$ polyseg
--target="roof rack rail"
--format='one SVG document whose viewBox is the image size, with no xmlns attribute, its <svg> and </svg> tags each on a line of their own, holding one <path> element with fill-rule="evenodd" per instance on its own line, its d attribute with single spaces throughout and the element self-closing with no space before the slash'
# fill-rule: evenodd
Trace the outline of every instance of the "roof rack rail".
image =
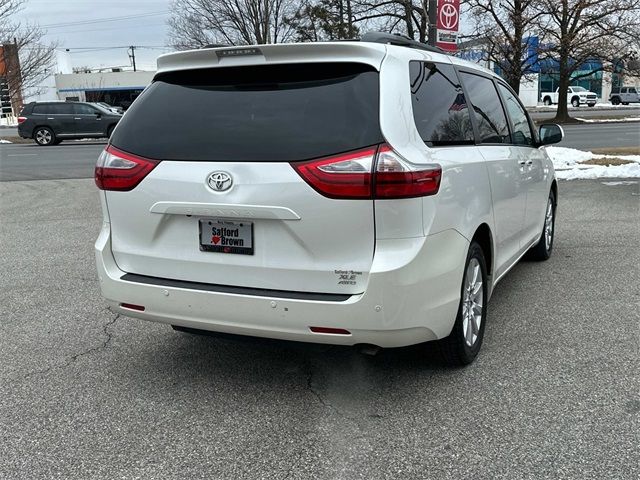
<svg viewBox="0 0 640 480">
<path fill-rule="evenodd" d="M 388 44 L 424 50 L 442 54 L 447 54 L 442 49 L 419 42 L 404 35 L 395 33 L 396 34 L 374 31 L 364 33 L 359 40 L 363 42 L 368 42 Z"/>
</svg>

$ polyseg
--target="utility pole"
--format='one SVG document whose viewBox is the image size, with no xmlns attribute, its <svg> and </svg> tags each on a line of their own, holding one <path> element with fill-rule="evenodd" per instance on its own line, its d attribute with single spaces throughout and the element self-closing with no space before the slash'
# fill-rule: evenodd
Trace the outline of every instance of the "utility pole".
<svg viewBox="0 0 640 480">
<path fill-rule="evenodd" d="M 437 0 L 428 0 L 428 44 L 435 47 L 436 46 L 437 30 Z"/>
<path fill-rule="evenodd" d="M 129 55 L 131 62 L 132 62 L 133 70 L 135 73 L 137 71 L 136 67 L 135 50 L 136 47 L 135 46 L 131 46 L 129 47 L 131 52 Z"/>
</svg>

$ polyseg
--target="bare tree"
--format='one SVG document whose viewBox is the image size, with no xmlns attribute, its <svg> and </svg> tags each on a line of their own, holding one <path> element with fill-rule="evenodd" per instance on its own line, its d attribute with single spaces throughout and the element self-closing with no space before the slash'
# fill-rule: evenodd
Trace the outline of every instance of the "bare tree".
<svg viewBox="0 0 640 480">
<path fill-rule="evenodd" d="M 499 65 L 503 73 L 503 77 L 518 94 L 521 80 L 530 70 L 531 65 L 537 60 L 537 46 L 532 44 L 530 39 L 537 24 L 536 22 L 544 13 L 535 8 L 537 0 L 504 0 L 497 2 L 490 0 L 466 0 L 467 8 L 473 24 L 474 34 L 470 37 L 480 39 L 486 49 L 488 59 Z M 529 40 L 525 41 L 528 36 Z"/>
<path fill-rule="evenodd" d="M 173 0 L 171 7 L 173 14 L 169 21 L 171 45 L 178 49 L 199 48 L 209 44 L 228 44 L 232 45 L 278 43 L 286 41 L 292 36 L 293 28 L 284 20 L 293 15 L 298 2 L 294 0 Z"/>
<path fill-rule="evenodd" d="M 19 107 L 22 100 L 23 93 L 27 91 L 32 94 L 41 93 L 42 88 L 40 86 L 43 80 L 52 73 L 55 62 L 55 44 L 43 44 L 44 31 L 34 24 L 28 23 L 23 24 L 12 20 L 12 16 L 23 8 L 26 0 L 0 0 L 0 45 L 6 45 L 0 54 L 0 61 L 5 67 L 5 75 L 9 89 L 9 94 L 14 105 Z"/>
<path fill-rule="evenodd" d="M 390 32 L 396 32 L 405 34 L 411 38 L 423 42 L 427 42 L 428 30 L 428 0 L 388 0 L 384 1 L 368 0 L 355 0 L 357 12 L 355 19 L 356 22 L 364 22 L 376 20 L 383 29 Z"/>
<path fill-rule="evenodd" d="M 589 60 L 600 60 L 602 64 L 601 70 L 614 69 L 617 64 L 624 61 L 630 55 L 628 46 L 637 40 L 640 35 L 640 0 L 538 0 L 537 8 L 542 15 L 538 21 L 538 26 L 545 40 L 545 52 L 559 62 L 559 87 L 557 121 L 570 121 L 567 105 L 567 92 L 570 82 L 593 73 L 574 75 Z"/>
<path fill-rule="evenodd" d="M 349 39 L 356 38 L 359 33 L 359 29 L 355 24 L 353 4 L 358 0 L 303 0 L 300 6 L 293 16 L 285 20 L 293 28 L 296 41 L 315 41 Z"/>
</svg>

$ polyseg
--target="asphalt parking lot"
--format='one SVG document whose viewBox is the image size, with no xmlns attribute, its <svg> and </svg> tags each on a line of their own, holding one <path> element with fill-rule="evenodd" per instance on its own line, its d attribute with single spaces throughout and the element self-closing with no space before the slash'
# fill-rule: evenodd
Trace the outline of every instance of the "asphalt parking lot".
<svg viewBox="0 0 640 480">
<path fill-rule="evenodd" d="M 321 478 L 530 479 L 637 479 L 640 475 L 638 459 L 640 396 L 639 359 L 640 235 L 638 183 L 607 185 L 600 181 L 561 182 L 555 253 L 547 263 L 520 263 L 498 286 L 491 302 L 484 347 L 475 364 L 461 370 L 442 367 L 426 346 L 385 351 L 371 358 L 349 349 L 266 341 L 191 336 L 173 332 L 170 327 L 117 316 L 107 310 L 98 290 L 92 247 L 101 222 L 98 198 L 91 179 L 3 182 L 0 191 L 0 479 L 66 479 Z"/>
</svg>

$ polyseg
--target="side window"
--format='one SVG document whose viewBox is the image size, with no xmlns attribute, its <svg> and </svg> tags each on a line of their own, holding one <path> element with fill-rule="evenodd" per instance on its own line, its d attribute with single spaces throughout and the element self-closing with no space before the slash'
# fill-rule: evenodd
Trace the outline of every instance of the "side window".
<svg viewBox="0 0 640 480">
<path fill-rule="evenodd" d="M 498 87 L 505 102 L 507 111 L 512 123 L 513 129 L 512 135 L 514 144 L 532 146 L 533 144 L 533 137 L 526 113 L 517 98 L 512 94 L 510 90 L 498 82 Z"/>
<path fill-rule="evenodd" d="M 410 69 L 410 74 L 413 114 L 416 127 L 423 141 L 430 146 L 474 144 L 474 134 L 465 97 L 453 66 L 444 64 L 416 61 L 411 61 L 409 65 Z"/>
<path fill-rule="evenodd" d="M 461 76 L 471 103 L 475 119 L 479 129 L 480 139 L 481 143 L 511 143 L 507 120 L 497 91 L 492 80 L 478 75 L 461 72 Z"/>
<path fill-rule="evenodd" d="M 87 105 L 81 104 L 73 104 L 73 106 L 74 114 L 81 115 L 93 115 L 99 112 L 96 111 L 96 110 L 91 107 Z"/>
<path fill-rule="evenodd" d="M 48 106 L 49 108 L 49 105 L 45 105 L 39 104 L 41 105 L 35 105 L 33 108 L 32 113 L 35 114 L 47 114 L 49 111 Z"/>
<path fill-rule="evenodd" d="M 73 114 L 73 107 L 71 104 L 61 103 L 53 104 L 48 105 L 48 114 L 62 114 L 69 115 Z"/>
</svg>

